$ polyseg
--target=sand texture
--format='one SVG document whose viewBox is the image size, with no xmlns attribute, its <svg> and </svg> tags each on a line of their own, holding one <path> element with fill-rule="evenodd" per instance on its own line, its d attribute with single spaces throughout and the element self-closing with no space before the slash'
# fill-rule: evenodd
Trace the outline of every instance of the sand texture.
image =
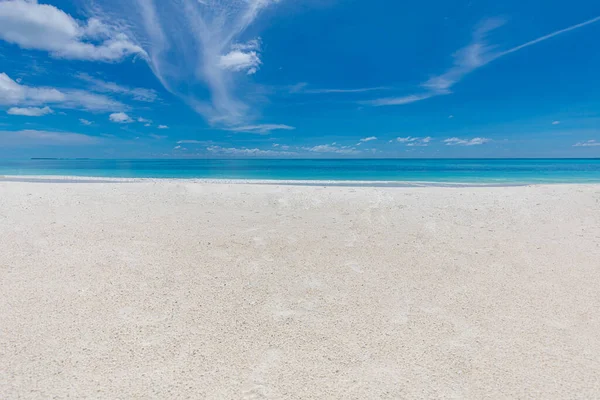
<svg viewBox="0 0 600 400">
<path fill-rule="evenodd" d="M 0 399 L 322 399 L 485 398 L 600 399 L 600 185 L 570 185 L 497 188 L 417 188 L 313 187 L 161 181 L 100 183 L 56 183 L 0 182 Z"/>
</svg>

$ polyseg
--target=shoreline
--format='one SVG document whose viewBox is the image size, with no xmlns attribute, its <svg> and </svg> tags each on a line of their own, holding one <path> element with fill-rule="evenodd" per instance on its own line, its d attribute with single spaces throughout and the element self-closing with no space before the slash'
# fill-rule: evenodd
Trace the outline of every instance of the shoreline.
<svg viewBox="0 0 600 400">
<path fill-rule="evenodd" d="M 176 182 L 207 184 L 226 184 L 243 185 L 254 184 L 258 185 L 309 186 L 354 187 L 391 187 L 408 188 L 431 187 L 466 188 L 544 186 L 569 185 L 600 185 L 600 182 L 564 182 L 560 181 L 552 182 L 458 182 L 424 181 L 356 180 L 329 180 L 257 179 L 202 178 L 169 178 L 139 177 L 133 178 L 121 177 L 78 176 L 70 175 L 0 175 L 0 182 L 45 183 L 143 183 Z"/>
</svg>

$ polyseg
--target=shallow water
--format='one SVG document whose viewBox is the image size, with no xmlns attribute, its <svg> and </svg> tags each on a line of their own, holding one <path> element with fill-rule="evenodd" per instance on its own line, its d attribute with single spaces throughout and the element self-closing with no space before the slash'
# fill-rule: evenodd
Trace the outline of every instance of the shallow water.
<svg viewBox="0 0 600 400">
<path fill-rule="evenodd" d="M 502 185 L 548 183 L 600 183 L 600 159 L 379 159 L 309 160 L 289 159 L 285 160 L 267 159 L 151 159 L 93 159 L 75 159 L 69 160 L 60 159 L 56 160 L 0 160 L 0 175 L 40 176 L 69 176 L 115 178 L 185 178 L 218 179 L 270 180 L 285 181 L 294 180 L 317 181 L 361 181 L 390 182 L 406 182 L 411 185 L 421 182 L 444 184 L 467 184 Z"/>
</svg>

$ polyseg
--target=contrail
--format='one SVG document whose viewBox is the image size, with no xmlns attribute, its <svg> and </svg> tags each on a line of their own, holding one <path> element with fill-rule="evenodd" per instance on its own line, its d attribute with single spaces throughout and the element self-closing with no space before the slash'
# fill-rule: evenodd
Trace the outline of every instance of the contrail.
<svg viewBox="0 0 600 400">
<path fill-rule="evenodd" d="M 593 23 L 600 21 L 600 15 L 594 18 L 586 21 L 549 34 L 515 47 L 500 53 L 494 58 L 498 58 L 503 56 L 517 51 L 527 47 L 538 43 L 559 35 L 563 33 L 571 31 Z"/>
</svg>

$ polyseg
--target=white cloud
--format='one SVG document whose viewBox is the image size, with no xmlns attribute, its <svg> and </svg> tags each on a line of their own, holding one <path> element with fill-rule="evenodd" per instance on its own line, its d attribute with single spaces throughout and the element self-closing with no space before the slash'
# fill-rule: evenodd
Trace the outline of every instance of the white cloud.
<svg viewBox="0 0 600 400">
<path fill-rule="evenodd" d="M 455 137 L 443 140 L 445 144 L 451 146 L 455 145 L 466 146 L 480 145 L 485 144 L 491 142 L 491 139 L 487 138 L 482 138 L 478 137 L 470 139 L 463 139 Z"/>
<path fill-rule="evenodd" d="M 101 61 L 107 62 L 120 60 L 127 56 L 135 54 L 145 57 L 146 53 L 142 48 L 132 42 L 124 33 L 119 31 L 116 27 L 108 25 L 96 18 L 92 18 L 85 22 L 81 22 L 76 20 L 68 14 L 52 5 L 44 4 L 39 4 L 34 0 L 0 1 L 0 39 L 17 45 L 25 49 L 31 49 L 47 51 L 55 57 L 71 59 Z"/>
<path fill-rule="evenodd" d="M 153 138 L 154 139 L 161 140 L 166 138 L 168 137 L 164 135 L 150 134 L 149 136 Z"/>
<path fill-rule="evenodd" d="M 360 142 L 368 142 L 370 141 L 377 140 L 377 137 L 373 136 L 369 137 L 368 137 L 361 139 L 360 138 Z"/>
<path fill-rule="evenodd" d="M 6 112 L 11 115 L 27 116 L 34 117 L 38 117 L 54 113 L 54 112 L 51 108 L 46 106 L 42 108 L 34 107 L 21 108 L 17 107 L 12 107 Z"/>
<path fill-rule="evenodd" d="M 148 124 L 152 122 L 152 121 L 149 120 L 142 117 L 138 117 L 137 120 L 137 122 Z"/>
<path fill-rule="evenodd" d="M 63 108 L 85 109 L 89 111 L 111 111 L 122 110 L 126 107 L 121 103 L 105 96 L 87 92 L 82 90 L 60 89 L 49 87 L 34 87 L 21 84 L 13 80 L 6 73 L 0 73 L 0 105 L 17 106 L 38 106 L 47 104 L 51 104 L 56 107 Z"/>
<path fill-rule="evenodd" d="M 425 138 L 420 138 L 417 140 L 406 144 L 406 146 L 412 147 L 416 146 L 420 147 L 424 147 L 428 146 L 432 139 L 431 137 L 423 137 Z"/>
<path fill-rule="evenodd" d="M 246 71 L 250 75 L 256 73 L 261 63 L 260 59 L 255 51 L 250 51 L 246 52 L 239 50 L 234 50 L 220 57 L 219 67 L 234 71 Z"/>
<path fill-rule="evenodd" d="M 256 73 L 262 62 L 261 62 L 259 53 L 261 49 L 261 43 L 260 38 L 251 40 L 244 43 L 235 43 L 231 45 L 231 50 L 228 54 L 221 56 L 220 63 L 222 68 L 231 69 L 235 71 L 245 71 L 250 75 Z M 280 0 L 273 0 L 274 3 Z M 254 1 L 258 0 L 250 0 L 250 2 Z M 272 0 L 267 0 L 268 2 Z"/>
<path fill-rule="evenodd" d="M 404 143 L 407 146 L 413 147 L 416 146 L 423 147 L 428 146 L 432 139 L 431 137 L 415 137 L 409 136 L 407 137 L 399 137 L 395 140 L 400 143 Z"/>
<path fill-rule="evenodd" d="M 281 145 L 276 143 L 275 142 L 272 146 L 282 150 L 286 151 L 290 149 L 290 146 L 286 145 Z"/>
<path fill-rule="evenodd" d="M 590 140 L 586 141 L 582 141 L 577 143 L 572 146 L 576 147 L 591 147 L 600 146 L 600 142 L 598 142 L 595 140 Z"/>
<path fill-rule="evenodd" d="M 291 126 L 280 124 L 261 124 L 257 125 L 250 125 L 233 127 L 226 129 L 235 132 L 240 132 L 260 134 L 268 134 L 275 130 L 294 130 L 295 128 Z"/>
<path fill-rule="evenodd" d="M 81 124 L 88 126 L 93 124 L 94 123 L 86 119 L 80 118 L 79 120 Z"/>
<path fill-rule="evenodd" d="M 111 122 L 120 123 L 129 123 L 133 122 L 133 120 L 130 116 L 123 112 L 118 112 L 120 113 L 116 113 L 110 114 L 109 119 Z"/>
<path fill-rule="evenodd" d="M 352 146 L 340 146 L 335 143 L 330 144 L 326 144 L 309 147 L 304 147 L 303 149 L 310 152 L 321 153 L 332 153 L 348 155 L 355 154 L 359 154 L 360 152 Z"/>
<path fill-rule="evenodd" d="M 556 120 L 552 122 L 552 125 L 557 125 L 561 123 L 560 121 Z"/>
<path fill-rule="evenodd" d="M 6 73 L 0 73 L 0 104 L 10 105 L 15 104 L 40 103 L 55 102 L 60 102 L 64 101 L 66 97 L 65 94 L 54 88 L 35 88 L 22 85 L 13 80 Z"/>
<path fill-rule="evenodd" d="M 220 146 L 210 146 L 205 149 L 211 153 L 220 154 L 232 155 L 243 156 L 270 156 L 268 157 L 277 156 L 289 156 L 297 153 L 291 152 L 270 150 L 266 150 L 255 148 L 224 148 Z"/>
<path fill-rule="evenodd" d="M 488 33 L 498 28 L 504 24 L 504 19 L 487 19 L 474 30 L 472 42 L 467 46 L 455 52 L 453 66 L 443 73 L 432 77 L 422 84 L 423 92 L 399 97 L 390 97 L 371 100 L 361 103 L 378 106 L 403 105 L 431 98 L 436 96 L 450 94 L 452 87 L 467 75 L 479 68 L 499 58 L 566 32 L 600 21 L 600 16 L 579 24 L 554 32 L 505 51 L 496 51 L 494 47 L 487 44 L 486 39 Z"/>
<path fill-rule="evenodd" d="M 158 129 L 168 129 L 170 128 L 166 125 L 160 125 L 159 124 Z"/>
<path fill-rule="evenodd" d="M 97 144 L 100 140 L 98 138 L 77 133 L 65 132 L 58 132 L 39 130 L 22 130 L 18 131 L 0 131 L 0 145 L 9 147 L 32 146 L 51 146 L 55 145 L 64 146 L 76 146 Z"/>
<path fill-rule="evenodd" d="M 80 73 L 75 76 L 80 79 L 91 84 L 91 88 L 90 89 L 98 92 L 118 94 L 128 96 L 137 101 L 146 102 L 153 102 L 157 100 L 158 96 L 155 90 L 143 88 L 132 88 L 112 82 L 107 82 L 93 77 L 88 74 Z"/>
</svg>

